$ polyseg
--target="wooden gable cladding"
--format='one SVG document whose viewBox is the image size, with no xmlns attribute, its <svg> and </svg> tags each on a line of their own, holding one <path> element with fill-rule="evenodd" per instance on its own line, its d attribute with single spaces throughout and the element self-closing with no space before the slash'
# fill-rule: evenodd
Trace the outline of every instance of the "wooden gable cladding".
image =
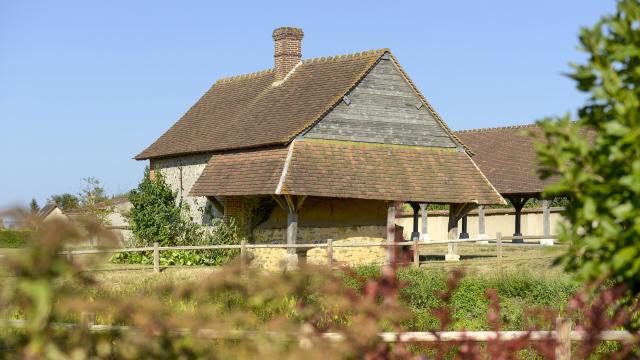
<svg viewBox="0 0 640 360">
<path fill-rule="evenodd" d="M 391 144 L 441 147 L 451 148 L 457 146 L 447 132 L 435 118 L 397 68 L 391 58 L 385 59 L 381 59 L 361 81 L 348 95 L 348 100 L 339 104 L 312 128 L 306 133 L 305 137 L 310 138 Z"/>
</svg>

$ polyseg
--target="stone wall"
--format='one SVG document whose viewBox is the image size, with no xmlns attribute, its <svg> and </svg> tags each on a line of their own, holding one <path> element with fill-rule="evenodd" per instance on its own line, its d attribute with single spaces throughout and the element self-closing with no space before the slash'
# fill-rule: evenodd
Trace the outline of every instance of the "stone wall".
<svg viewBox="0 0 640 360">
<path fill-rule="evenodd" d="M 387 255 L 385 247 L 381 246 L 377 247 L 359 247 L 353 248 L 335 247 L 333 250 L 333 261 L 335 265 L 342 266 L 354 266 L 375 264 L 380 265 L 384 264 Z M 251 249 L 247 251 L 251 262 L 251 266 L 268 271 L 280 271 L 285 269 L 286 249 Z M 327 248 L 316 248 L 307 251 L 307 263 L 315 265 L 327 265 Z M 336 241 L 332 244 L 353 244 L 376 243 L 384 244 L 387 239 L 368 237 L 354 237 Z"/>
<path fill-rule="evenodd" d="M 189 214 L 194 222 L 202 224 L 210 224 L 212 216 L 217 217 L 223 216 L 213 209 L 205 197 L 194 197 L 188 196 L 192 187 L 201 174 L 212 154 L 195 154 L 168 158 L 154 159 L 151 166 L 155 170 L 160 170 L 164 178 L 167 183 L 177 195 L 176 200 L 178 205 L 188 205 L 190 211 Z"/>
<path fill-rule="evenodd" d="M 329 238 L 335 241 L 348 240 L 361 237 L 372 238 L 386 238 L 386 226 L 376 226 L 355 226 L 333 227 L 298 227 L 297 243 L 326 243 Z M 275 229 L 254 229 L 253 234 L 254 242 L 258 244 L 273 244 L 278 243 L 282 244 L 286 243 L 286 228 L 277 228 Z"/>
</svg>

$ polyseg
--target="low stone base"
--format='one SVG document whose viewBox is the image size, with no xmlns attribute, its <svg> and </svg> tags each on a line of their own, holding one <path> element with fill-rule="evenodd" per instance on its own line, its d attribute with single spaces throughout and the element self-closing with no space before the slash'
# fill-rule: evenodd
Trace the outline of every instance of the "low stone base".
<svg viewBox="0 0 640 360">
<path fill-rule="evenodd" d="M 480 240 L 476 241 L 476 244 L 489 244 L 489 241 L 483 239 L 488 239 L 488 235 L 486 234 L 478 234 L 477 239 L 479 239 Z"/>
<path fill-rule="evenodd" d="M 545 246 L 552 246 L 556 243 L 554 243 L 554 239 L 540 239 L 539 244 Z"/>
<path fill-rule="evenodd" d="M 445 254 L 445 261 L 460 261 L 460 255 L 456 254 Z"/>
<path fill-rule="evenodd" d="M 286 270 L 290 270 L 297 269 L 299 265 L 299 261 L 298 256 L 297 254 L 286 254 L 286 255 L 283 261 L 284 263 L 284 267 Z"/>
<path fill-rule="evenodd" d="M 512 241 L 512 243 L 524 243 L 524 239 L 522 238 L 513 238 Z"/>
</svg>

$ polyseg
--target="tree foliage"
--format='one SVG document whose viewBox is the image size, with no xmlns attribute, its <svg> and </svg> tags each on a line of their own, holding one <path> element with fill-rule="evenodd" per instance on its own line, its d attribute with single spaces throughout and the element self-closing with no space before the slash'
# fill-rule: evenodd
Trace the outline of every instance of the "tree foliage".
<svg viewBox="0 0 640 360">
<path fill-rule="evenodd" d="M 79 194 L 80 205 L 88 214 L 97 220 L 100 224 L 108 224 L 108 215 L 113 212 L 113 205 L 111 201 L 107 196 L 105 190 L 102 186 L 100 180 L 94 177 L 88 177 L 83 179 L 85 184 Z"/>
<path fill-rule="evenodd" d="M 34 214 L 38 213 L 40 211 L 40 207 L 36 199 L 34 198 L 33 197 L 29 205 L 31 213 Z"/>
<path fill-rule="evenodd" d="M 134 236 L 145 245 L 149 246 L 156 242 L 163 246 L 190 245 L 206 245 L 239 244 L 241 240 L 235 222 L 225 223 L 219 219 L 214 219 L 211 226 L 200 225 L 193 222 L 188 214 L 188 208 L 183 204 L 183 208 L 176 206 L 176 195 L 165 181 L 161 172 L 157 171 L 152 180 L 148 167 L 139 186 L 128 194 L 133 207 L 127 216 L 131 225 Z M 220 250 L 162 251 L 159 263 L 163 265 L 219 265 L 227 262 L 238 254 L 238 250 Z M 152 264 L 152 255 L 148 253 L 122 253 L 113 257 L 110 261 L 118 263 L 133 263 Z"/>
<path fill-rule="evenodd" d="M 624 283 L 633 295 L 640 294 L 640 143 L 640 54 L 640 3 L 635 0 L 618 1 L 616 12 L 603 18 L 591 28 L 582 28 L 580 35 L 581 49 L 589 55 L 587 63 L 572 65 L 573 71 L 569 76 L 576 81 L 578 89 L 589 94 L 588 102 L 579 110 L 577 121 L 573 122 L 567 117 L 554 121 L 548 119 L 541 122 L 545 140 L 536 147 L 543 167 L 541 172 L 543 177 L 557 176 L 559 181 L 545 190 L 546 195 L 565 195 L 571 198 L 564 215 L 569 221 L 569 225 L 561 225 L 560 238 L 570 244 L 570 250 L 561 260 L 568 270 L 574 271 L 585 280 L 608 276 L 618 283 Z"/>
<path fill-rule="evenodd" d="M 76 209 L 80 207 L 80 199 L 75 195 L 68 193 L 61 194 L 53 195 L 48 199 L 48 202 L 54 202 L 63 210 L 69 210 Z"/>
<path fill-rule="evenodd" d="M 152 180 L 149 169 L 147 167 L 144 174 L 143 180 L 139 183 L 138 187 L 130 192 L 129 199 L 133 207 L 128 215 L 133 234 L 138 238 L 142 240 L 148 245 L 158 242 L 162 246 L 167 246 L 176 245 L 176 239 L 180 236 L 181 213 L 175 202 L 176 195 L 174 193 L 166 183 L 161 173 L 157 172 Z"/>
</svg>

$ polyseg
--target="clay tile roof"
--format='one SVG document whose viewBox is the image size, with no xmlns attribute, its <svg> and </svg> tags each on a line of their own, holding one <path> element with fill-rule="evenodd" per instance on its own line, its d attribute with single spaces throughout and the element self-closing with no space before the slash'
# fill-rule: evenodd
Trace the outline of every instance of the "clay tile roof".
<svg viewBox="0 0 640 360">
<path fill-rule="evenodd" d="M 534 195 L 543 191 L 546 185 L 552 183 L 554 179 L 541 180 L 535 172 L 539 167 L 534 147 L 535 138 L 527 135 L 530 130 L 534 135 L 540 133 L 541 129 L 534 124 L 526 125 L 458 131 L 457 135 L 474 153 L 473 159 L 485 175 L 502 195 Z"/>
<path fill-rule="evenodd" d="M 471 160 L 467 153 L 450 149 L 305 139 L 293 141 L 289 148 L 262 150 L 233 154 L 214 155 L 191 191 L 193 196 L 268 194 L 284 194 L 350 198 L 390 200 L 421 201 L 440 203 L 459 203 L 476 202 L 480 204 L 501 204 L 505 202 Z"/>
<path fill-rule="evenodd" d="M 233 77 L 219 80 L 167 131 L 150 146 L 134 158 L 139 160 L 173 155 L 247 148 L 287 143 L 325 114 L 340 101 L 341 97 L 353 88 L 371 69 L 388 49 L 382 49 L 354 54 L 305 60 L 300 63 L 284 82 L 274 87 L 274 75 L 272 70 Z"/>
<path fill-rule="evenodd" d="M 212 156 L 203 172 L 190 191 L 191 196 L 202 195 L 263 195 L 274 194 L 281 176 L 288 150 L 285 146 L 280 148 L 262 149 L 230 153 Z"/>
</svg>

